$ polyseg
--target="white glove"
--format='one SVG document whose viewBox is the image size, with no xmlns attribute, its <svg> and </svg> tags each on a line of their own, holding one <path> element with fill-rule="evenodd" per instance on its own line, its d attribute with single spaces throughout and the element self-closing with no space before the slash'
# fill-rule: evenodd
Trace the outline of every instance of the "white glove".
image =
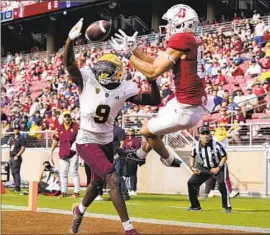
<svg viewBox="0 0 270 235">
<path fill-rule="evenodd" d="M 135 32 L 131 37 L 126 35 L 126 33 L 120 29 L 119 28 L 119 32 L 120 34 L 115 33 L 115 37 L 116 38 L 112 37 L 110 43 L 113 49 L 117 51 L 118 52 L 124 52 L 122 53 L 132 52 L 136 49 L 138 45 L 137 42 L 137 36 L 138 32 Z"/>
<path fill-rule="evenodd" d="M 81 18 L 71 30 L 70 29 L 69 35 L 68 35 L 71 40 L 73 40 L 77 38 L 81 35 L 81 31 L 83 24 L 83 18 Z"/>
</svg>

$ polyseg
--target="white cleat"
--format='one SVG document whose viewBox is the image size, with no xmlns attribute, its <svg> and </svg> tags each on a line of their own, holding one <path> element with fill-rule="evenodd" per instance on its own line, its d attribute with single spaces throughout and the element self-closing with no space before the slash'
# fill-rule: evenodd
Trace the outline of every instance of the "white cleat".
<svg viewBox="0 0 270 235">
<path fill-rule="evenodd" d="M 129 194 L 131 196 L 136 196 L 137 195 L 136 191 L 130 191 Z"/>
<path fill-rule="evenodd" d="M 238 196 L 240 194 L 239 191 L 234 190 L 234 192 L 233 190 L 230 194 L 230 198 L 234 198 Z"/>
<path fill-rule="evenodd" d="M 95 199 L 95 201 L 103 201 L 105 199 L 100 195 L 98 195 Z"/>
<path fill-rule="evenodd" d="M 208 195 L 208 198 L 211 198 L 215 196 L 214 190 L 211 190 Z"/>
</svg>

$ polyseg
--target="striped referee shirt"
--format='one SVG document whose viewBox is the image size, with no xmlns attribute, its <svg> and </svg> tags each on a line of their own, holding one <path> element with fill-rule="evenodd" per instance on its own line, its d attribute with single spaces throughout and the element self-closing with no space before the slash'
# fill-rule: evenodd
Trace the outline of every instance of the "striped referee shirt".
<svg viewBox="0 0 270 235">
<path fill-rule="evenodd" d="M 226 152 L 220 143 L 214 140 L 210 140 L 208 144 L 205 146 L 204 147 L 201 143 L 201 141 L 196 142 L 193 147 L 192 149 L 191 156 L 194 158 L 196 158 L 196 162 L 200 165 L 206 168 L 212 168 L 217 167 L 221 160 L 221 159 L 227 155 Z"/>
</svg>

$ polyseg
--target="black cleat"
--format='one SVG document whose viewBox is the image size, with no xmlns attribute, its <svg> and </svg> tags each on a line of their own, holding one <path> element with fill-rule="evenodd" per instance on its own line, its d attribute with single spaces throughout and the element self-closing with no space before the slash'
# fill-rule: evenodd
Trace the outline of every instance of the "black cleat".
<svg viewBox="0 0 270 235">
<path fill-rule="evenodd" d="M 83 214 L 81 213 L 80 212 L 78 206 L 78 204 L 74 204 L 73 207 L 73 216 L 72 227 L 71 229 L 73 234 L 74 234 L 78 233 L 79 229 L 81 223 L 83 218 Z"/>
<path fill-rule="evenodd" d="M 231 213 L 232 212 L 232 208 L 230 207 L 228 207 L 224 209 L 224 212 L 227 213 Z"/>
<path fill-rule="evenodd" d="M 200 211 L 203 209 L 200 207 L 195 207 L 197 208 L 190 207 L 185 210 L 187 211 Z"/>
<path fill-rule="evenodd" d="M 172 161 L 171 165 L 168 165 L 166 161 L 162 158 L 160 158 L 161 161 L 165 166 L 170 167 L 174 167 L 179 168 L 181 166 L 182 162 L 180 159 L 176 158 L 174 158 L 173 163 Z"/>
<path fill-rule="evenodd" d="M 138 163 L 138 164 L 142 164 L 141 165 L 145 163 L 145 159 L 140 159 L 135 153 L 131 152 L 130 152 L 126 154 L 126 159 L 132 160 Z"/>
</svg>

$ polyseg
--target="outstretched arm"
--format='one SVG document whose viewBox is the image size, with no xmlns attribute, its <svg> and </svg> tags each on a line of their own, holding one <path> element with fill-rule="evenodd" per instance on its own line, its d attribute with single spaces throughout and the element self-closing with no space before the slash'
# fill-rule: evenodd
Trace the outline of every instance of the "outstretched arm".
<svg viewBox="0 0 270 235">
<path fill-rule="evenodd" d="M 160 75 L 172 68 L 173 65 L 177 63 L 177 61 L 185 54 L 181 51 L 170 48 L 163 52 L 155 59 L 142 53 L 137 47 L 138 45 L 136 40 L 137 32 L 135 32 L 133 36 L 130 37 L 126 35 L 126 33 L 119 29 L 119 34 L 117 33 L 115 34 L 115 38 L 111 38 L 110 43 L 113 49 L 123 54 L 126 59 L 130 60 L 134 67 L 148 77 L 149 80 L 154 80 Z"/>
<path fill-rule="evenodd" d="M 83 81 L 81 73 L 75 61 L 75 58 L 73 48 L 73 42 L 69 37 L 66 42 L 66 43 L 63 55 L 64 61 L 65 66 L 72 80 L 79 88 L 80 92 L 82 91 L 83 87 Z"/>
<path fill-rule="evenodd" d="M 148 62 L 141 59 L 136 56 L 137 52 L 130 56 L 130 61 L 135 68 L 141 72 L 151 80 L 154 80 L 159 76 L 170 69 L 171 69 L 174 64 L 180 59 L 183 54 L 182 52 L 171 48 L 168 48 L 165 52 L 161 52 L 161 54 L 152 62 Z"/>
<path fill-rule="evenodd" d="M 153 63 L 155 59 L 155 58 L 144 53 L 138 48 L 136 48 L 133 52 L 134 55 L 138 58 L 149 63 Z"/>
<path fill-rule="evenodd" d="M 65 46 L 63 55 L 64 59 L 64 63 L 67 70 L 72 80 L 79 88 L 80 92 L 82 91 L 83 87 L 83 81 L 81 73 L 75 61 L 75 57 L 73 49 L 73 40 L 77 38 L 81 35 L 81 31 L 83 23 L 83 18 L 81 18 L 77 23 L 71 30 L 69 33 L 69 35 Z"/>
<path fill-rule="evenodd" d="M 161 102 L 160 92 L 158 87 L 156 81 L 152 81 L 150 82 L 151 86 L 151 92 L 149 93 L 145 93 L 130 97 L 130 98 L 126 100 L 128 101 L 138 105 L 149 105 L 156 106 L 160 104 Z"/>
</svg>

